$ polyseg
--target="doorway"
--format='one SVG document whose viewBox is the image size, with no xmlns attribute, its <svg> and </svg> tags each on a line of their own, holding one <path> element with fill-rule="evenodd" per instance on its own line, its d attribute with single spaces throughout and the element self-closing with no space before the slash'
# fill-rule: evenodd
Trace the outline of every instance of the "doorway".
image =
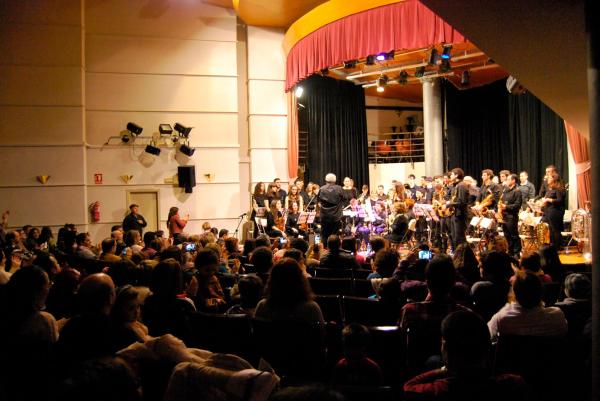
<svg viewBox="0 0 600 401">
<path fill-rule="evenodd" d="M 159 219 L 158 190 L 132 190 L 127 192 L 127 209 L 129 205 L 134 203 L 139 205 L 139 213 L 145 218 L 147 225 L 144 229 L 144 231 L 157 231 L 159 228 Z"/>
</svg>

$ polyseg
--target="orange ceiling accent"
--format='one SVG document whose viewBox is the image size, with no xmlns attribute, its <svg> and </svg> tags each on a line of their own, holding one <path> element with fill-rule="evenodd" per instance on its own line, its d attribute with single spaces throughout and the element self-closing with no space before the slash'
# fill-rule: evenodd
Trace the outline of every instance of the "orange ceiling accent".
<svg viewBox="0 0 600 401">
<path fill-rule="evenodd" d="M 287 28 L 295 21 L 317 6 L 325 2 L 327 0 L 233 0 L 233 7 L 240 18 L 249 25 L 266 27 Z"/>
</svg>

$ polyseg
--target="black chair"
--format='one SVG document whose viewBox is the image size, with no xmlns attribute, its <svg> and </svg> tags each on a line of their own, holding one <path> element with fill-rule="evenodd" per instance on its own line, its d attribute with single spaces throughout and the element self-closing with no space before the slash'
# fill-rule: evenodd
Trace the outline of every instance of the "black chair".
<svg viewBox="0 0 600 401">
<path fill-rule="evenodd" d="M 348 278 L 309 278 L 309 282 L 314 293 L 318 295 L 352 295 L 352 280 Z"/>
<path fill-rule="evenodd" d="M 366 400 L 373 401 L 395 401 L 401 399 L 401 395 L 399 389 L 389 386 L 361 386 L 339 385 L 334 385 L 333 389 L 341 393 L 347 401 L 362 401 Z"/>
<path fill-rule="evenodd" d="M 548 282 L 543 284 L 543 300 L 546 306 L 551 306 L 555 304 L 558 300 L 561 290 L 561 283 L 555 282 Z"/>
<path fill-rule="evenodd" d="M 324 268 L 314 268 L 314 277 L 321 278 L 352 278 L 352 270 L 348 269 Z"/>
<path fill-rule="evenodd" d="M 321 309 L 325 322 L 332 322 L 336 324 L 342 324 L 343 320 L 342 304 L 340 295 L 316 295 L 314 300 L 318 304 Z"/>
<path fill-rule="evenodd" d="M 390 310 L 388 304 L 375 299 L 361 297 L 347 296 L 343 296 L 342 301 L 343 307 L 344 319 L 346 324 L 354 322 L 369 326 L 388 325 L 396 325 L 399 311 L 394 312 Z"/>
<path fill-rule="evenodd" d="M 369 330 L 371 337 L 370 344 L 367 351 L 369 356 L 381 367 L 384 374 L 384 384 L 395 385 L 400 382 L 404 375 L 405 345 L 403 334 L 395 324 L 394 326 L 370 326 Z"/>
<path fill-rule="evenodd" d="M 254 342 L 257 348 L 259 356 L 269 363 L 280 376 L 310 379 L 318 380 L 322 375 L 326 362 L 325 329 L 321 324 L 310 324 L 306 322 L 295 320 L 278 320 L 274 321 L 257 318 L 252 319 Z"/>
<path fill-rule="evenodd" d="M 363 269 L 355 269 L 353 270 L 352 271 L 354 280 L 355 279 L 366 279 L 372 272 L 371 270 Z"/>
<path fill-rule="evenodd" d="M 191 337 L 188 346 L 205 349 L 213 352 L 235 354 L 253 363 L 257 361 L 257 354 L 253 343 L 251 319 L 245 315 L 226 315 L 198 312 L 190 315 L 190 322 L 192 329 Z"/>
<path fill-rule="evenodd" d="M 359 297 L 369 297 L 376 294 L 372 285 L 371 280 L 363 279 L 353 279 L 353 290 L 352 295 Z"/>
<path fill-rule="evenodd" d="M 520 374 L 532 388 L 540 400 L 557 399 L 572 399 L 574 388 L 568 383 L 573 382 L 573 373 L 577 367 L 571 362 L 568 341 L 563 338 L 531 336 L 507 335 L 499 335 L 495 345 L 494 362 L 494 374 L 511 373 Z"/>
</svg>

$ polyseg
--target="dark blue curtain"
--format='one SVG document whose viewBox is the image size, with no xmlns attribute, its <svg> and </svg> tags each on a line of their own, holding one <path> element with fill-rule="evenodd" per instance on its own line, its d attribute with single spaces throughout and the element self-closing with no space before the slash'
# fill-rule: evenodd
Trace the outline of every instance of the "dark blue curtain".
<svg viewBox="0 0 600 401">
<path fill-rule="evenodd" d="M 492 168 L 496 174 L 503 168 L 516 173 L 526 170 L 537 191 L 543 177 L 545 166 L 555 164 L 564 180 L 568 177 L 568 152 L 566 135 L 562 118 L 529 92 L 521 95 L 512 95 L 507 92 L 504 79 L 486 86 L 468 90 L 458 90 L 448 83 L 444 85 L 446 104 L 448 168 L 462 167 L 466 174 L 477 177 L 480 182 L 481 169 Z"/>
<path fill-rule="evenodd" d="M 304 97 L 298 101 L 306 106 L 306 126 L 308 133 L 307 171 L 304 180 L 320 183 L 324 183 L 325 174 L 331 172 L 337 175 L 339 184 L 346 175 L 353 179 L 356 187 L 360 189 L 361 185 L 369 183 L 368 158 L 368 147 L 364 90 L 361 86 L 357 86 L 351 83 L 330 78 L 314 75 L 305 80 L 302 84 L 304 88 Z"/>
</svg>

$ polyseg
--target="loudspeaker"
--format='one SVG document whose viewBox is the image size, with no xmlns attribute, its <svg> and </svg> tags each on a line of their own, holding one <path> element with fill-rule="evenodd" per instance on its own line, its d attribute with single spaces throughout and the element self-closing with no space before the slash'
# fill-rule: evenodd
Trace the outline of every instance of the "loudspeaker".
<svg viewBox="0 0 600 401">
<path fill-rule="evenodd" d="M 514 95 L 519 95 L 525 93 L 527 90 L 515 77 L 511 76 L 509 76 L 506 81 L 506 85 L 508 92 Z"/>
<path fill-rule="evenodd" d="M 196 187 L 195 165 L 190 165 L 188 166 L 178 166 L 178 186 L 184 188 L 186 193 L 191 193 L 192 189 L 195 185 Z"/>
</svg>

